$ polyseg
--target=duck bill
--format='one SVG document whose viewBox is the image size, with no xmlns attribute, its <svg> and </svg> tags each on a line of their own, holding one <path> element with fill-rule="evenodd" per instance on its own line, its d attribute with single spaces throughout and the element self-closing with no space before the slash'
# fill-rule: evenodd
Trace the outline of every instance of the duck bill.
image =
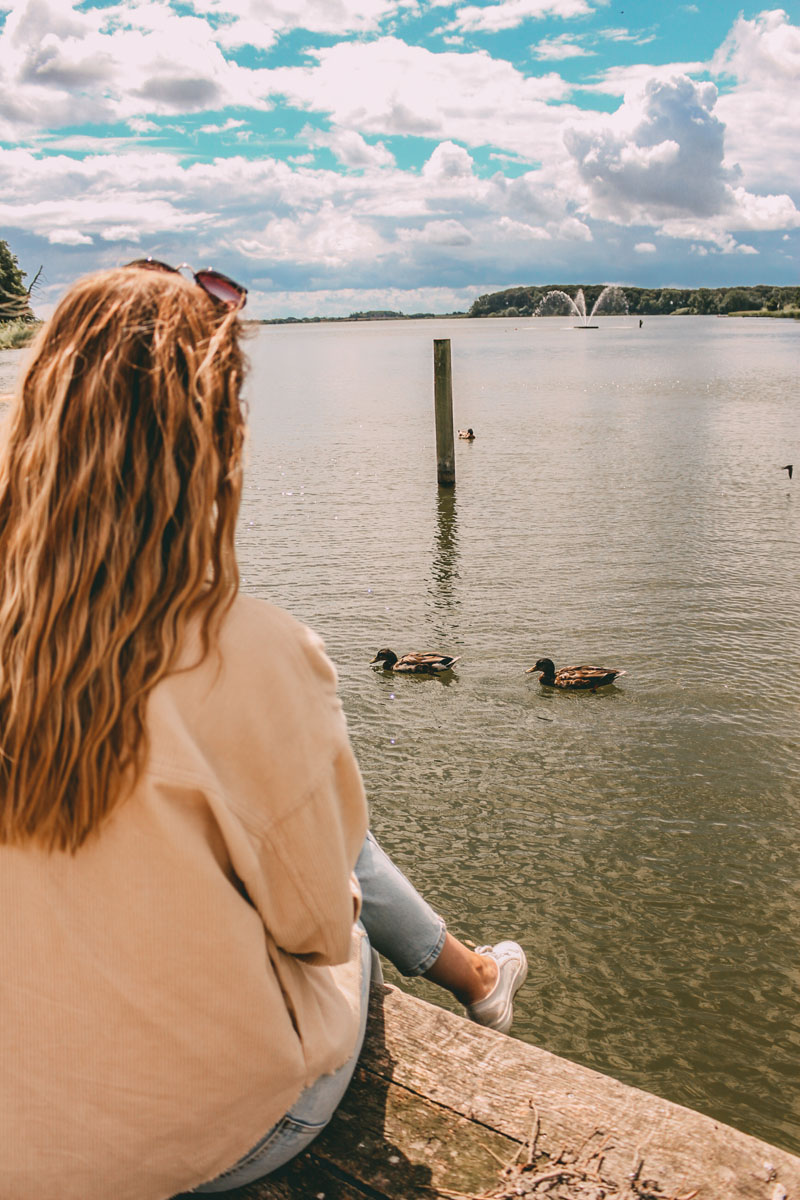
<svg viewBox="0 0 800 1200">
<path fill-rule="evenodd" d="M 523 673 L 532 673 L 538 670 L 540 670 L 541 669 L 534 666 L 533 667 L 526 669 L 527 670 Z"/>
</svg>

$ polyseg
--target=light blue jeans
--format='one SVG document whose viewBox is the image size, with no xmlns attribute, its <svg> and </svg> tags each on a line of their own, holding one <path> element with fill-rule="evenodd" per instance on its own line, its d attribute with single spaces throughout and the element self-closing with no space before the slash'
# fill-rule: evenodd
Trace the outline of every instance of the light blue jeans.
<svg viewBox="0 0 800 1200">
<path fill-rule="evenodd" d="M 214 1179 L 194 1189 L 197 1194 L 220 1192 L 246 1184 L 273 1172 L 307 1147 L 329 1122 L 351 1080 L 364 1038 L 368 1003 L 372 947 L 389 959 L 403 975 L 422 975 L 432 966 L 442 949 L 446 934 L 445 922 L 431 908 L 381 848 L 369 831 L 355 867 L 362 894 L 361 922 L 367 934 L 362 943 L 362 961 L 361 1022 L 356 1045 L 350 1059 L 334 1073 L 320 1077 L 303 1091 L 291 1108 L 237 1163 Z"/>
</svg>

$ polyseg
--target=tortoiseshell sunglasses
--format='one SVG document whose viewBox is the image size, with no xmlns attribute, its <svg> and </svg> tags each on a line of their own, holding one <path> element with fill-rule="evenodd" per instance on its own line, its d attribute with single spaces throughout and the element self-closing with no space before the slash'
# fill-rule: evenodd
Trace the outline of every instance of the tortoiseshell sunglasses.
<svg viewBox="0 0 800 1200">
<path fill-rule="evenodd" d="M 184 268 L 192 271 L 193 280 L 200 287 L 215 301 L 232 310 L 243 308 L 247 297 L 247 289 L 222 273 L 212 269 L 204 269 L 194 272 L 188 263 L 182 263 L 175 267 L 152 258 L 148 257 L 127 263 L 124 267 L 160 270 L 172 273 L 180 273 Z"/>
</svg>

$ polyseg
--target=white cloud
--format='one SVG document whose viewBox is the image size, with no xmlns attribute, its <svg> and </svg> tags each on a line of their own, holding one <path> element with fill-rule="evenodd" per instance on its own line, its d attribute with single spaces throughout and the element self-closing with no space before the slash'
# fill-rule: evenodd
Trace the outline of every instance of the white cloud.
<svg viewBox="0 0 800 1200">
<path fill-rule="evenodd" d="M 121 242 L 138 243 L 141 239 L 141 226 L 130 224 L 128 225 L 116 225 L 108 226 L 100 231 L 101 238 L 105 241 L 117 243 Z"/>
<path fill-rule="evenodd" d="M 434 53 L 422 47 L 409 45 L 398 38 L 386 37 L 370 42 L 344 42 L 312 52 L 318 63 L 307 67 L 280 68 L 270 73 L 269 88 L 299 108 L 326 112 L 334 125 L 366 134 L 411 135 L 463 141 L 472 145 L 495 144 L 524 155 L 535 154 L 537 158 L 560 154 L 560 129 L 567 115 L 580 120 L 580 110 L 563 103 L 569 89 L 563 78 L 553 73 L 528 78 L 506 61 L 492 58 L 486 51 Z"/>
<path fill-rule="evenodd" d="M 247 122 L 242 119 L 238 119 L 229 118 L 223 123 L 211 124 L 200 126 L 197 132 L 205 134 L 219 134 L 239 130 L 246 126 Z"/>
<path fill-rule="evenodd" d="M 400 241 L 426 243 L 436 246 L 462 247 L 471 244 L 474 239 L 462 222 L 451 219 L 447 220 L 427 222 L 421 229 L 404 229 L 399 232 Z"/>
<path fill-rule="evenodd" d="M 740 185 L 738 168 L 730 168 L 725 161 L 725 127 L 713 111 L 717 96 L 714 84 L 694 82 L 684 75 L 666 81 L 650 81 L 641 92 L 629 94 L 621 108 L 604 122 L 565 132 L 565 144 L 574 158 L 584 191 L 582 206 L 587 213 L 617 223 L 653 224 L 674 237 L 709 240 L 726 252 L 746 252 L 731 234 L 743 230 L 773 230 L 797 227 L 800 214 L 789 195 L 755 195 Z"/>
<path fill-rule="evenodd" d="M 572 35 L 564 34 L 541 40 L 531 48 L 532 55 L 541 60 L 565 60 L 570 58 L 590 56 L 595 52 L 584 47 L 579 40 Z"/>
<path fill-rule="evenodd" d="M 638 46 L 648 44 L 656 40 L 656 33 L 631 32 L 629 29 L 622 27 L 610 27 L 603 30 L 599 35 L 602 39 L 619 43 L 632 43 Z M 672 69 L 675 70 L 675 64 L 672 64 Z"/>
<path fill-rule="evenodd" d="M 592 10 L 586 0 L 501 0 L 484 6 L 470 5 L 457 8 L 453 26 L 467 32 L 496 32 L 517 27 L 528 20 L 550 17 L 570 18 L 588 15 Z"/>
<path fill-rule="evenodd" d="M 463 148 L 450 141 L 446 141 L 438 145 L 424 166 L 422 172 L 423 176 L 429 179 L 450 181 L 472 176 L 473 160 L 470 154 Z"/>
<path fill-rule="evenodd" d="M 75 246 L 92 244 L 92 238 L 75 229 L 66 228 L 52 231 L 47 235 L 47 239 L 51 244 L 56 245 Z"/>
<path fill-rule="evenodd" d="M 386 244 L 377 230 L 368 223 L 325 201 L 316 211 L 269 220 L 250 236 L 241 235 L 232 239 L 232 247 L 248 258 L 266 261 L 270 264 L 285 262 L 296 264 L 311 264 L 322 269 L 342 269 L 364 260 L 372 262 L 386 250 Z"/>
<path fill-rule="evenodd" d="M 797 106 L 798 82 L 800 78 L 800 26 L 791 24 L 784 10 L 763 12 L 751 21 L 740 16 L 712 61 L 712 69 L 726 85 L 716 108 L 727 128 L 726 151 L 730 160 L 739 163 L 749 187 L 785 188 L 797 196 L 800 177 L 800 141 L 798 137 Z"/>
<path fill-rule="evenodd" d="M 564 139 L 591 197 L 591 212 L 610 220 L 627 221 L 643 215 L 649 222 L 684 213 L 707 216 L 721 212 L 729 203 L 732 173 L 723 167 L 724 126 L 712 113 L 717 91 L 712 84 L 696 84 L 684 75 L 665 82 L 651 81 L 640 94 L 626 97 L 625 103 L 615 116 L 594 128 L 568 129 Z"/>
<path fill-rule="evenodd" d="M 209 23 L 196 17 L 176 14 L 164 0 L 141 0 L 104 8 L 81 10 L 65 0 L 16 0 L 0 33 L 0 56 L 4 83 L 0 96 L 0 135 L 10 140 L 26 130 L 70 124 L 113 122 L 162 114 L 224 108 L 229 105 L 268 107 L 263 97 L 263 72 L 245 70 L 224 58 Z"/>
<path fill-rule="evenodd" d="M 307 126 L 301 131 L 300 138 L 311 146 L 328 148 L 343 165 L 353 168 L 383 168 L 395 165 L 395 158 L 382 142 L 369 144 L 362 135 L 353 130 L 335 129 L 331 131 L 315 130 Z"/>
<path fill-rule="evenodd" d="M 657 253 L 657 249 L 654 243 L 650 242 L 642 242 L 634 244 L 634 253 L 648 255 Z"/>
<path fill-rule="evenodd" d="M 646 63 L 633 64 L 622 67 L 611 67 L 599 73 L 596 84 L 585 82 L 580 85 L 580 90 L 588 94 L 598 94 L 624 98 L 641 93 L 648 85 L 658 82 L 668 82 L 674 78 L 685 75 L 689 76 L 704 72 L 707 66 L 699 60 L 657 65 Z"/>
<path fill-rule="evenodd" d="M 269 50 L 279 35 L 294 29 L 333 35 L 375 33 L 388 20 L 403 10 L 415 10 L 418 4 L 404 0 L 193 0 L 192 6 L 195 12 L 214 17 L 220 22 L 217 37 L 223 47 L 230 48 L 248 45 Z"/>
<path fill-rule="evenodd" d="M 551 236 L 547 229 L 541 226 L 535 226 L 503 216 L 499 222 L 500 229 L 508 236 L 518 241 L 549 241 Z"/>
<path fill-rule="evenodd" d="M 716 73 L 732 75 L 739 79 L 746 79 L 750 85 L 773 87 L 782 82 L 795 87 L 800 76 L 800 28 L 790 23 L 787 13 L 781 9 L 763 12 L 751 21 L 739 16 L 731 31 L 714 57 L 713 66 Z"/>
</svg>

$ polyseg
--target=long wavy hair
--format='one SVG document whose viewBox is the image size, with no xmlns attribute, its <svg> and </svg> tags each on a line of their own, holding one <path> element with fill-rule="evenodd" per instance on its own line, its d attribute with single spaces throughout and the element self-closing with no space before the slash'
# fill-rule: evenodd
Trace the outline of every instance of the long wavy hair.
<svg viewBox="0 0 800 1200">
<path fill-rule="evenodd" d="M 204 656 L 209 652 L 217 625 L 239 588 L 233 536 L 241 491 L 244 416 L 240 396 L 243 368 L 239 321 L 181 275 L 130 267 L 89 275 L 72 286 L 34 344 L 0 448 L 0 842 L 75 851 L 129 792 L 142 770 L 147 750 L 145 712 L 149 692 L 175 664 L 189 622 L 199 618 Z"/>
</svg>

